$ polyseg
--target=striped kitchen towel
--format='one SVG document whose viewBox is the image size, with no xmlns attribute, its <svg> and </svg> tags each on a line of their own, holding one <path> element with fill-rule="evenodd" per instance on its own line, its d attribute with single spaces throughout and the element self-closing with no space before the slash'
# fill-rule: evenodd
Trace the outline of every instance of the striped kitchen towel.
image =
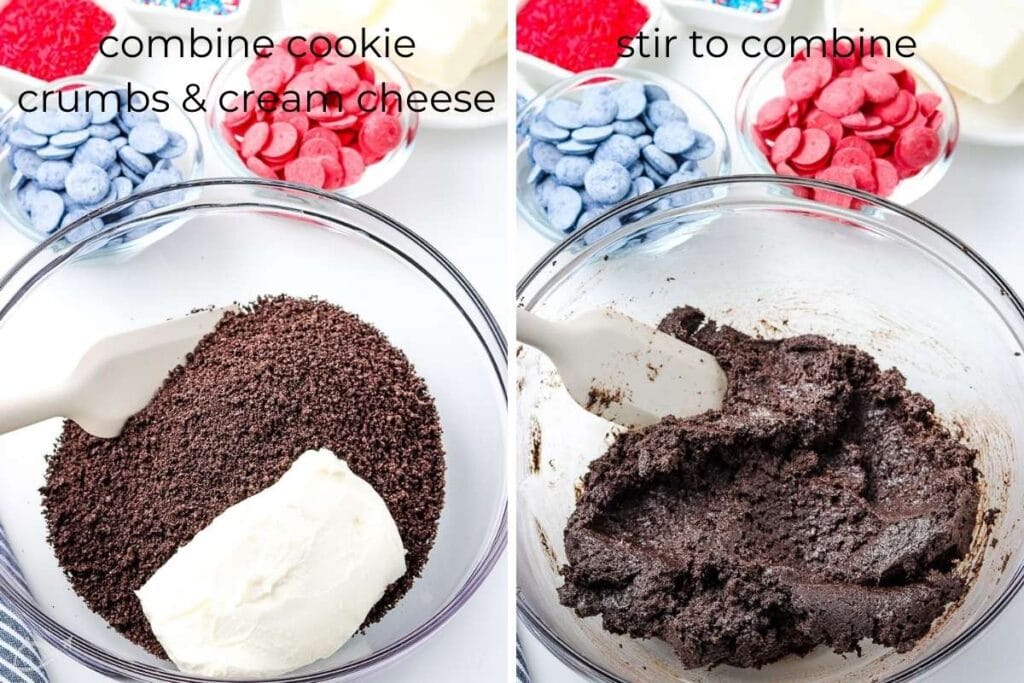
<svg viewBox="0 0 1024 683">
<path fill-rule="evenodd" d="M 0 595 L 0 680 L 4 683 L 47 683 L 47 676 L 43 667 L 39 653 L 24 622 L 17 612 L 4 596 Z M 2 527 L 0 525 L 0 563 L 6 571 L 12 573 L 27 591 L 27 586 L 22 578 Z"/>
<path fill-rule="evenodd" d="M 523 650 L 519 640 L 517 637 L 516 646 L 516 653 L 517 663 L 516 670 L 518 683 L 531 683 L 530 675 L 526 663 Z"/>
</svg>

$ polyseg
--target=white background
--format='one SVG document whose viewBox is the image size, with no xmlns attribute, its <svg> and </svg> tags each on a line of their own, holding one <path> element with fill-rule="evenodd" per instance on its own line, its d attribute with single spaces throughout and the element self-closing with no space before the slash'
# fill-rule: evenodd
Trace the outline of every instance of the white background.
<svg viewBox="0 0 1024 683">
<path fill-rule="evenodd" d="M 508 266 L 506 130 L 501 126 L 477 131 L 422 131 L 408 165 L 384 187 L 361 199 L 404 223 L 436 246 L 466 275 L 507 330 L 511 286 Z M 361 680 L 394 683 L 503 681 L 509 668 L 508 645 L 510 637 L 508 623 L 509 564 L 505 555 L 474 597 L 439 632 L 400 662 L 378 674 Z M 104 65 L 106 74 L 127 76 L 151 86 L 179 94 L 190 80 L 206 86 L 219 63 L 214 60 L 175 61 L 155 60 L 146 61 L 124 60 Z M 53 683 L 96 683 L 107 679 L 80 666 L 46 646 L 43 653 Z M 32 246 L 28 240 L 9 227 L 0 225 L 0 271 L 7 267 Z M 274 32 L 277 26 L 275 3 L 261 0 L 258 9 L 266 14 L 250 16 L 245 31 Z M 207 176 L 231 175 L 207 143 Z M 239 249 L 275 249 L 273 244 L 239 245 Z M 201 116 L 194 115 L 194 122 L 206 142 L 207 137 Z M 127 31 L 137 35 L 143 30 L 131 24 Z"/>
<path fill-rule="evenodd" d="M 913 204 L 913 208 L 961 237 L 999 271 L 1019 294 L 1024 288 L 1024 148 L 975 147 L 961 143 L 949 172 L 930 194 Z M 926 679 L 933 682 L 1021 680 L 1024 669 L 1024 649 L 1020 644 L 1020 634 L 1024 627 L 1024 600 L 1018 598 L 983 636 L 941 670 Z M 733 122 L 733 112 L 740 85 L 755 63 L 734 50 L 720 60 L 684 60 L 638 65 L 668 74 L 696 89 L 710 102 L 731 135 L 735 173 L 754 172 L 739 152 Z M 567 669 L 521 628 L 526 654 L 535 683 L 574 683 L 583 679 Z M 825 25 L 819 1 L 800 0 L 779 33 L 820 34 Z M 517 263 L 520 276 L 552 246 L 520 219 L 517 231 Z M 677 32 L 680 28 L 663 20 L 662 34 Z M 1024 110 L 1019 115 L 1024 126 Z"/>
</svg>

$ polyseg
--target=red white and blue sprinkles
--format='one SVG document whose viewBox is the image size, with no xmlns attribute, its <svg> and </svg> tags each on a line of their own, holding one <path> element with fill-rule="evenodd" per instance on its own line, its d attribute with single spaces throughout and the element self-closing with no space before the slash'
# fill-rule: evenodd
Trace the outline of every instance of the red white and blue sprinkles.
<svg viewBox="0 0 1024 683">
<path fill-rule="evenodd" d="M 156 6 L 215 15 L 228 15 L 238 10 L 241 0 L 134 0 L 139 4 L 150 6 Z"/>
</svg>

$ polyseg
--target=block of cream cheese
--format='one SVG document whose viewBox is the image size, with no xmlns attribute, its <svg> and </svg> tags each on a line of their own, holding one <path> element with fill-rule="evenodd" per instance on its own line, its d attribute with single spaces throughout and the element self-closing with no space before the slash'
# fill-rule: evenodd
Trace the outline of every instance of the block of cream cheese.
<svg viewBox="0 0 1024 683">
<path fill-rule="evenodd" d="M 415 54 L 410 58 L 398 60 L 399 67 L 413 76 L 436 86 L 450 88 L 460 84 L 482 63 L 507 25 L 507 4 L 501 0 L 390 0 L 380 19 L 380 25 L 389 27 L 392 34 L 411 35 L 416 44 Z"/>
<path fill-rule="evenodd" d="M 1024 0 L 945 0 L 942 6 L 931 18 L 918 35 L 918 54 L 932 65 L 948 83 L 985 102 L 997 103 L 1008 97 L 1024 80 Z"/>
<path fill-rule="evenodd" d="M 174 663 L 185 673 L 230 679 L 270 677 L 290 672 L 333 654 L 353 636 L 387 587 L 406 573 L 405 552 L 397 526 L 382 497 L 329 450 L 305 452 L 274 485 L 226 510 L 170 558 L 136 594 L 154 633 Z"/>
<path fill-rule="evenodd" d="M 395 59 L 402 70 L 417 79 L 439 87 L 452 88 L 462 83 L 477 67 L 494 60 L 505 54 L 507 42 L 507 7 L 502 0 L 331 0 L 291 0 L 283 4 L 286 21 L 293 28 L 319 31 L 352 32 L 364 27 L 371 31 L 381 32 L 387 27 L 391 36 L 410 35 L 417 45 L 413 57 Z"/>
<path fill-rule="evenodd" d="M 488 64 L 502 57 L 507 53 L 508 35 L 507 26 L 505 26 L 495 40 L 492 41 L 491 45 L 485 53 L 480 62 L 480 65 Z"/>
</svg>

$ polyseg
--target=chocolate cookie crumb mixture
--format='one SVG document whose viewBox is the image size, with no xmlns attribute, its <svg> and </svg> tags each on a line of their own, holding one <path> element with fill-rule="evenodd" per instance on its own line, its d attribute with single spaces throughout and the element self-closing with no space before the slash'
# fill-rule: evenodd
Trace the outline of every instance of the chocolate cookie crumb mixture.
<svg viewBox="0 0 1024 683">
<path fill-rule="evenodd" d="M 969 549 L 980 500 L 974 453 L 937 422 L 931 401 L 906 389 L 904 377 L 895 369 L 882 371 L 867 353 L 816 335 L 773 341 L 759 340 L 706 320 L 701 311 L 681 307 L 663 320 L 659 328 L 716 356 L 728 376 L 730 386 L 722 409 L 686 419 L 667 417 L 649 428 L 625 433 L 590 467 L 581 499 L 564 533 L 568 558 L 560 600 L 583 616 L 601 615 L 606 630 L 639 638 L 658 637 L 670 643 L 686 667 L 720 664 L 755 667 L 826 644 L 839 652 L 855 651 L 864 637 L 905 652 L 927 633 L 933 620 L 967 588 L 953 568 Z"/>
<path fill-rule="evenodd" d="M 387 503 L 408 552 L 406 575 L 392 586 L 368 616 L 367 625 L 380 619 L 408 590 L 423 567 L 433 543 L 443 503 L 445 467 L 440 424 L 432 397 L 404 354 L 371 325 L 327 302 L 278 297 L 262 299 L 241 314 L 228 313 L 215 331 L 202 340 L 187 362 L 173 371 L 149 405 L 130 419 L 119 437 L 109 440 L 92 437 L 68 421 L 50 459 L 43 496 L 51 543 L 76 592 L 118 631 L 156 655 L 163 655 L 134 593 L 181 547 L 226 509 L 274 484 L 304 450 L 327 448 L 346 460 L 355 473 L 369 482 Z"/>
</svg>

